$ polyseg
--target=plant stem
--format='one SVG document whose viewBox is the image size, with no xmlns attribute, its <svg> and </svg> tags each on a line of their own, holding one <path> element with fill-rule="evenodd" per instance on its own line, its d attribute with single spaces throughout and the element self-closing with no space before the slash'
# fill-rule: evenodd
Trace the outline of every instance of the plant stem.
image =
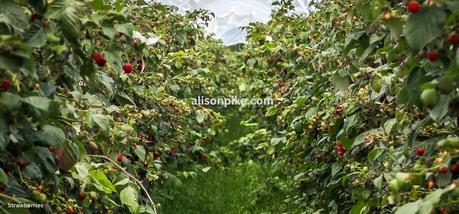
<svg viewBox="0 0 459 214">
<path fill-rule="evenodd" d="M 10 201 L 17 202 L 16 198 L 14 196 L 10 196 L 2 193 L 0 193 L 0 198 L 2 198 Z"/>
<path fill-rule="evenodd" d="M 152 205 L 153 207 L 154 214 L 157 214 L 156 208 L 156 204 L 154 202 L 146 189 L 143 185 L 138 179 L 128 172 L 113 160 L 107 157 L 108 156 L 98 155 L 86 155 L 89 157 L 99 158 L 107 160 L 114 164 L 114 165 L 130 178 L 136 182 L 142 189 L 145 193 L 148 199 Z"/>
</svg>

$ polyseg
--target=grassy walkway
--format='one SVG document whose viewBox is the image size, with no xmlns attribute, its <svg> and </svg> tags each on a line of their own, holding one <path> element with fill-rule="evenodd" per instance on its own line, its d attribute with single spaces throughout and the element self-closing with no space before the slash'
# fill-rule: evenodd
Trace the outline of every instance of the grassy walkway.
<svg viewBox="0 0 459 214">
<path fill-rule="evenodd" d="M 282 204 L 276 195 L 268 195 L 268 197 L 263 197 L 266 202 L 258 201 L 255 207 L 253 205 L 259 198 L 257 189 L 264 187 L 267 170 L 257 163 L 250 161 L 243 163 L 235 163 L 223 169 L 212 169 L 207 172 L 199 172 L 196 176 L 185 179 L 181 179 L 180 182 L 167 182 L 163 185 L 158 187 L 158 191 L 161 196 L 157 199 L 161 204 L 160 213 L 170 214 L 193 213 L 217 214 L 228 213 L 270 213 L 265 211 L 276 210 L 277 206 Z M 243 136 L 249 132 L 246 128 L 240 125 L 241 116 L 230 113 L 226 113 L 228 116 L 226 127 L 229 131 L 218 136 L 216 140 L 216 144 L 207 146 L 210 151 L 218 147 L 226 144 Z"/>
</svg>

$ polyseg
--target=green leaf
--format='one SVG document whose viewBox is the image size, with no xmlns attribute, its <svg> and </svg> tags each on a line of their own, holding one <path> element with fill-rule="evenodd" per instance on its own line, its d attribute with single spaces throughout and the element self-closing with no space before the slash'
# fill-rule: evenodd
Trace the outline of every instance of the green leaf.
<svg viewBox="0 0 459 214">
<path fill-rule="evenodd" d="M 448 110 L 450 101 L 451 101 L 451 97 L 449 96 L 442 96 L 439 103 L 438 103 L 436 107 L 429 112 L 429 114 L 432 119 L 437 122 L 440 122 L 441 119 L 448 114 Z"/>
<path fill-rule="evenodd" d="M 389 135 L 391 134 L 397 122 L 397 119 L 395 118 L 393 118 L 388 120 L 384 123 L 383 128 L 384 126 L 384 131 Z"/>
<path fill-rule="evenodd" d="M 380 175 L 380 176 L 375 179 L 374 178 L 373 184 L 374 184 L 376 188 L 381 189 L 382 189 L 384 185 L 383 176 L 384 175 Z"/>
<path fill-rule="evenodd" d="M 98 10 L 105 11 L 111 9 L 110 5 L 106 4 L 106 1 L 104 0 L 93 0 L 91 3 L 91 5 L 94 10 Z"/>
<path fill-rule="evenodd" d="M 42 140 L 46 142 L 50 145 L 56 148 L 59 148 L 61 144 L 62 144 L 65 142 L 66 136 L 64 132 L 61 128 L 47 124 L 42 127 L 42 131 L 40 135 L 39 135 L 41 139 Z"/>
<path fill-rule="evenodd" d="M 418 200 L 418 201 L 410 203 L 408 203 L 400 207 L 396 210 L 395 214 L 416 214 L 418 211 L 421 203 L 422 202 Z"/>
<path fill-rule="evenodd" d="M 403 30 L 403 26 L 404 22 L 401 18 L 392 17 L 392 18 L 386 21 L 385 23 L 388 27 L 391 33 L 392 38 L 399 38 Z"/>
<path fill-rule="evenodd" d="M 406 37 L 408 43 L 413 49 L 417 50 L 421 49 L 434 40 L 442 35 L 443 26 L 446 16 L 444 10 L 435 6 L 430 7 L 426 7 L 422 8 L 419 12 L 415 14 L 411 14 L 406 25 L 403 30 L 403 33 Z"/>
<path fill-rule="evenodd" d="M 15 94 L 14 94 L 7 92 L 3 92 L 1 98 L 1 102 L 2 106 L 6 107 L 6 109 L 11 110 L 15 108 L 19 103 L 21 99 L 21 97 Z"/>
<path fill-rule="evenodd" d="M 82 26 L 81 18 L 83 17 L 83 12 L 85 8 L 85 4 L 80 0 L 54 0 L 49 7 L 50 17 L 56 19 L 58 23 L 58 27 L 64 35 L 67 40 L 75 44 L 78 44 L 80 38 Z"/>
<path fill-rule="evenodd" d="M 127 206 L 131 212 L 131 213 L 135 213 L 139 206 L 137 197 L 138 195 L 137 191 L 133 188 L 130 186 L 128 186 L 120 192 L 120 200 L 122 204 Z"/>
<path fill-rule="evenodd" d="M 4 15 L 0 20 L 0 21 L 12 26 L 12 27 L 21 32 L 23 32 L 28 26 L 29 25 L 27 16 L 23 9 L 15 1 L 11 0 L 0 0 L 0 15 Z"/>
<path fill-rule="evenodd" d="M 368 153 L 367 157 L 369 161 L 373 161 L 377 159 L 384 151 L 386 149 L 382 148 L 374 148 L 373 150 Z"/>
<path fill-rule="evenodd" d="M 116 47 L 112 46 L 110 47 L 109 47 L 107 52 L 106 53 L 107 60 L 110 65 L 114 71 L 115 71 L 119 74 L 125 73 L 124 72 L 122 69 L 122 64 L 123 60 L 122 59 L 121 52 Z"/>
<path fill-rule="evenodd" d="M 140 160 L 145 160 L 145 158 L 146 152 L 144 147 L 142 146 L 136 146 L 134 151 L 137 156 L 138 156 Z"/>
<path fill-rule="evenodd" d="M 306 174 L 304 173 L 299 173 L 295 175 L 294 178 L 295 181 L 300 179 L 301 178 Z"/>
<path fill-rule="evenodd" d="M 46 45 L 47 41 L 47 36 L 44 30 L 42 28 L 36 32 L 27 42 L 30 46 L 31 47 L 36 48 L 40 48 Z"/>
<path fill-rule="evenodd" d="M 41 14 L 44 14 L 46 11 L 48 3 L 47 0 L 28 0 L 29 4 L 34 8 L 34 10 Z"/>
<path fill-rule="evenodd" d="M 91 121 L 92 127 L 95 124 L 101 128 L 102 129 L 106 131 L 107 130 L 109 130 L 110 126 L 110 117 L 106 116 L 107 115 L 97 114 L 92 114 L 91 117 Z"/>
<path fill-rule="evenodd" d="M 331 175 L 334 176 L 340 171 L 341 171 L 342 167 L 343 166 L 339 163 L 333 163 L 331 167 Z"/>
<path fill-rule="evenodd" d="M 115 37 L 116 33 L 116 31 L 113 27 L 109 26 L 102 26 L 102 32 L 111 39 L 113 39 Z"/>
<path fill-rule="evenodd" d="M 49 98 L 36 96 L 30 96 L 32 97 L 23 98 L 22 100 L 23 102 L 28 104 L 35 108 L 36 108 L 43 111 L 48 111 L 49 105 L 51 101 Z"/>
<path fill-rule="evenodd" d="M 359 201 L 358 203 L 353 206 L 349 212 L 349 214 L 360 214 L 362 209 L 365 207 L 365 202 L 363 201 Z"/>
<path fill-rule="evenodd" d="M 107 177 L 102 170 L 90 170 L 89 173 L 92 179 L 95 181 L 94 186 L 99 190 L 104 192 L 108 194 L 114 192 L 118 192 L 113 184 Z"/>
<path fill-rule="evenodd" d="M 3 171 L 4 170 L 0 168 L 0 183 L 6 186 L 8 185 L 8 180 L 9 182 L 7 174 Z"/>
<path fill-rule="evenodd" d="M 134 29 L 134 25 L 131 23 L 125 23 L 123 24 L 115 24 L 115 26 L 114 27 L 117 32 L 120 32 L 126 35 L 131 36 L 132 36 L 132 33 Z"/>
<path fill-rule="evenodd" d="M 32 162 L 24 169 L 24 173 L 25 177 L 26 177 L 33 180 L 39 180 L 43 179 L 43 174 L 40 168 L 37 164 L 36 162 Z"/>
<path fill-rule="evenodd" d="M 136 104 L 125 92 L 121 91 L 120 91 L 117 93 L 116 100 L 122 104 L 128 104 L 136 106 Z"/>
</svg>

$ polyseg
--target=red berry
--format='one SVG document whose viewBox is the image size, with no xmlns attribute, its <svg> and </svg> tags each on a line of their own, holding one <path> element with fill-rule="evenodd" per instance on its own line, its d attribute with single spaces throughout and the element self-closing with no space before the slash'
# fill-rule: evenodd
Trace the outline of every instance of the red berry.
<svg viewBox="0 0 459 214">
<path fill-rule="evenodd" d="M 147 165 L 149 165 L 147 161 L 145 161 L 144 160 L 143 165 L 145 168 L 149 166 Z"/>
<path fill-rule="evenodd" d="M 77 197 L 78 197 L 78 199 L 83 201 L 86 197 L 86 194 L 84 192 L 80 192 Z"/>
<path fill-rule="evenodd" d="M 132 164 L 135 164 L 139 159 L 140 158 L 136 155 L 135 155 L 130 158 Z"/>
<path fill-rule="evenodd" d="M 8 80 L 3 80 L 0 87 L 3 91 L 4 89 L 5 91 L 10 89 L 11 85 L 10 81 Z"/>
<path fill-rule="evenodd" d="M 92 55 L 93 60 L 101 67 L 104 67 L 105 66 L 107 62 L 106 60 L 101 53 L 97 52 L 94 52 Z"/>
<path fill-rule="evenodd" d="M 38 17 L 39 19 L 39 15 L 35 13 L 33 14 L 32 14 L 30 18 L 30 22 L 34 22 Z"/>
<path fill-rule="evenodd" d="M 101 59 L 95 62 L 101 67 L 104 67 L 106 65 L 107 61 L 105 59 Z"/>
<path fill-rule="evenodd" d="M 17 160 L 17 165 L 20 169 L 24 169 L 28 164 L 25 160 L 19 160 L 18 162 Z"/>
<path fill-rule="evenodd" d="M 5 192 L 6 187 L 4 186 L 6 185 L 0 184 L 0 192 Z"/>
<path fill-rule="evenodd" d="M 426 150 L 422 147 L 418 147 L 417 149 L 416 147 L 416 154 L 419 156 L 423 156 L 425 151 Z"/>
<path fill-rule="evenodd" d="M 137 70 L 140 71 L 143 69 L 143 64 L 142 60 L 137 60 L 136 64 L 137 62 Z"/>
<path fill-rule="evenodd" d="M 121 155 L 118 155 L 117 159 L 120 163 L 121 162 L 124 160 L 124 156 L 120 154 Z"/>
<path fill-rule="evenodd" d="M 434 51 L 429 51 L 427 55 L 428 60 L 432 62 L 434 62 L 438 60 L 438 52 Z"/>
<path fill-rule="evenodd" d="M 7 165 L 6 163 L 3 169 L 6 173 L 8 173 L 12 171 L 13 169 L 13 165 L 7 163 Z"/>
<path fill-rule="evenodd" d="M 420 3 L 417 1 L 413 0 L 409 2 L 408 1 L 407 8 L 408 10 L 413 13 L 417 13 L 421 8 L 422 7 Z"/>
<path fill-rule="evenodd" d="M 451 172 L 455 174 L 459 172 L 459 163 L 458 163 L 451 165 L 449 169 L 450 169 Z"/>
<path fill-rule="evenodd" d="M 459 44 L 459 34 L 455 33 L 454 33 L 450 35 L 448 39 L 448 40 L 451 44 L 455 45 Z"/>
<path fill-rule="evenodd" d="M 442 174 L 446 174 L 449 170 L 449 168 L 447 167 L 442 167 L 439 169 L 439 173 Z"/>
<path fill-rule="evenodd" d="M 92 55 L 93 60 L 97 61 L 101 59 L 103 59 L 103 58 L 102 54 L 98 52 L 94 52 Z"/>
<path fill-rule="evenodd" d="M 55 148 L 51 146 L 48 147 L 49 152 L 53 153 L 54 151 L 55 153 Z"/>
<path fill-rule="evenodd" d="M 125 73 L 128 74 L 132 72 L 133 71 L 133 67 L 132 64 L 128 63 L 126 64 L 124 64 L 122 68 Z"/>
</svg>

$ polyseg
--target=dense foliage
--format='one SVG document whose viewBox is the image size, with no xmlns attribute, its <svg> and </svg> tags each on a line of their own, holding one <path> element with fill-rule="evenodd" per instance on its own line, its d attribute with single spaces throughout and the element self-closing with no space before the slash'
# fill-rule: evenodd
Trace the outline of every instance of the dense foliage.
<svg viewBox="0 0 459 214">
<path fill-rule="evenodd" d="M 247 44 L 230 49 L 205 34 L 203 28 L 212 17 L 205 11 L 195 11 L 180 15 L 175 8 L 143 1 L 69 0 L 0 0 L 0 211 L 7 213 L 109 213 L 157 213 L 158 184 L 169 182 L 180 184 L 181 180 L 209 170 L 252 160 L 263 165 L 264 183 L 256 192 L 257 198 L 249 203 L 254 208 L 280 196 L 284 203 L 274 203 L 265 212 L 280 213 L 458 213 L 459 141 L 459 2 L 454 0 L 422 1 L 378 0 L 326 0 L 311 4 L 315 9 L 307 16 L 293 14 L 291 1 L 275 1 L 271 22 L 249 25 Z M 274 98 L 274 106 L 243 106 L 223 110 L 219 107 L 192 105 L 191 99 L 198 96 L 215 97 Z M 225 125 L 230 116 L 243 115 L 244 134 L 232 134 Z M 20 210 L 8 207 L 6 203 L 45 203 L 45 209 Z M 260 210 L 245 207 L 233 212 L 256 212 Z M 224 140 L 232 142 L 221 146 L 211 145 Z M 246 167 L 235 171 L 240 177 L 251 173 L 241 173 Z M 235 179 L 235 183 L 247 183 L 247 179 Z M 223 177 L 217 173 L 213 177 Z"/>
<path fill-rule="evenodd" d="M 157 4 L 148 5 L 142 1 L 116 1 L 110 4 L 104 0 L 84 1 L 57 0 L 53 1 L 20 1 L 2 0 L 0 4 L 0 77 L 1 81 L 0 136 L 1 162 L 0 177 L 2 202 L 47 202 L 45 209 L 49 212 L 88 213 L 92 211 L 108 212 L 106 210 L 137 213 L 155 213 L 155 205 L 146 190 L 154 183 L 175 176 L 167 172 L 178 166 L 205 160 L 208 156 L 202 145 L 211 141 L 223 119 L 217 112 L 204 107 L 192 105 L 184 100 L 199 95 L 216 96 L 225 91 L 220 85 L 231 85 L 230 75 L 225 74 L 226 50 L 221 44 L 204 35 L 202 27 L 211 17 L 204 11 L 191 12 L 185 15 L 178 15 L 176 9 Z M 2 212 L 15 212 L 3 205 Z"/>
<path fill-rule="evenodd" d="M 248 43 L 238 58 L 245 61 L 238 71 L 244 75 L 238 80 L 245 86 L 240 93 L 273 97 L 277 101 L 275 106 L 263 108 L 243 108 L 258 125 L 259 130 L 244 139 L 232 143 L 231 147 L 241 152 L 242 157 L 257 158 L 266 163 L 271 163 L 271 173 L 264 191 L 282 191 L 286 194 L 284 210 L 272 210 L 294 212 L 298 208 L 307 213 L 447 213 L 459 212 L 457 180 L 459 173 L 457 161 L 459 106 L 458 92 L 459 64 L 458 37 L 459 1 L 409 1 L 361 0 L 337 1 L 330 0 L 315 4 L 316 11 L 305 18 L 291 14 L 292 5 L 288 2 L 282 3 L 272 16 L 272 20 L 266 24 L 255 23 L 250 26 Z"/>
</svg>

